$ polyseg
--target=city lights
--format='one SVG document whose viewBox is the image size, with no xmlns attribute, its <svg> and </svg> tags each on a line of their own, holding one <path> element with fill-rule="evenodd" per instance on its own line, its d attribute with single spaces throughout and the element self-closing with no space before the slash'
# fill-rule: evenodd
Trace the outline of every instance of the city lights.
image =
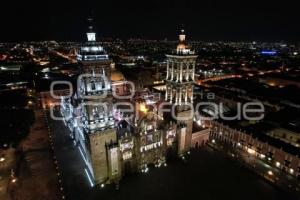
<svg viewBox="0 0 300 200">
<path fill-rule="evenodd" d="M 27 1 L 21 2 L 7 1 L 0 13 L 2 21 L 0 48 L 0 116 L 2 120 L 0 133 L 0 199 L 116 199 L 132 199 L 155 200 L 165 198 L 197 198 L 229 199 L 234 196 L 238 199 L 270 199 L 274 197 L 292 199 L 300 193 L 300 139 L 299 135 L 300 125 L 300 36 L 300 27 L 294 17 L 298 13 L 296 3 L 280 2 L 281 10 L 277 4 L 258 1 L 245 6 L 229 1 L 206 3 L 195 1 L 187 3 L 173 1 L 164 2 L 160 1 L 138 2 L 118 2 L 106 3 L 101 1 L 73 3 L 63 1 L 40 4 Z M 260 22 L 267 16 L 272 16 L 272 26 Z M 246 10 L 258 12 L 241 12 Z"/>
<path fill-rule="evenodd" d="M 256 153 L 255 150 L 254 150 L 250 148 L 248 148 L 247 151 L 249 154 L 255 154 Z"/>
<path fill-rule="evenodd" d="M 264 154 L 260 154 L 260 158 L 264 159 L 266 156 Z"/>
<path fill-rule="evenodd" d="M 145 104 L 141 104 L 140 107 L 140 111 L 144 113 L 147 113 L 148 111 L 148 110 Z"/>
<path fill-rule="evenodd" d="M 270 170 L 266 173 L 268 173 L 268 175 L 273 176 L 273 172 Z"/>
<path fill-rule="evenodd" d="M 14 177 L 11 181 L 12 183 L 16 183 L 17 181 L 16 177 L 15 179 Z"/>
</svg>

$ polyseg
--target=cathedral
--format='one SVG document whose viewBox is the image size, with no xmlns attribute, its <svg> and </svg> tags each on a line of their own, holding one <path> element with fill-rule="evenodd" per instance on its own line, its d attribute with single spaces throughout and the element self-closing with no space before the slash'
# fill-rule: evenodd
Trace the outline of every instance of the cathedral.
<svg viewBox="0 0 300 200">
<path fill-rule="evenodd" d="M 89 25 L 87 33 L 87 41 L 78 50 L 77 60 L 82 70 L 77 82 L 77 89 L 71 98 L 61 98 L 61 111 L 65 124 L 70 128 L 70 135 L 81 153 L 86 164 L 86 172 L 92 182 L 92 186 L 97 185 L 103 186 L 112 183 L 118 183 L 124 174 L 138 172 L 147 173 L 150 166 L 160 167 L 167 166 L 166 159 L 170 152 L 174 155 L 181 157 L 188 153 L 191 147 L 193 127 L 193 93 L 195 66 L 197 55 L 186 45 L 184 29 L 180 31 L 178 47 L 166 55 L 167 62 L 166 88 L 163 99 L 155 98 L 148 90 L 142 91 L 135 91 L 134 97 L 123 100 L 133 105 L 134 111 L 132 116 L 125 115 L 117 102 L 121 101 L 113 95 L 117 87 L 111 79 L 112 62 L 103 47 L 97 43 L 92 19 L 88 19 Z M 167 113 L 161 113 L 157 108 L 161 103 L 166 103 L 170 106 L 174 106 L 175 119 Z"/>
</svg>

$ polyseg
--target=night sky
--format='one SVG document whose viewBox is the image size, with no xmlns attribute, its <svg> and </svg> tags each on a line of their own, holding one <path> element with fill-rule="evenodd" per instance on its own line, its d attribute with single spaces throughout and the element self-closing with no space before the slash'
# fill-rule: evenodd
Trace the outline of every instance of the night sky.
<svg viewBox="0 0 300 200">
<path fill-rule="evenodd" d="M 26 0 L 22 1 L 16 0 L 10 0 L 7 2 L 1 2 L 1 9 L 0 16 L 1 22 L 0 41 L 24 41 L 37 40 L 79 41 L 85 39 L 83 35 L 86 30 L 86 19 L 92 9 L 97 26 L 97 33 L 99 37 L 126 38 L 139 37 L 147 39 L 162 39 L 167 38 L 171 40 L 177 37 L 178 30 L 183 23 L 188 34 L 189 39 L 209 41 L 222 40 L 238 41 L 242 40 L 253 41 L 251 40 L 266 41 L 300 41 L 300 20 L 299 7 L 296 0 L 273 1 L 265 0 L 238 1 L 228 0 L 153 0 L 149 1 L 103 0 L 97 0 L 93 1 L 87 0 L 72 1 L 54 0 L 50 1 L 46 0 L 40 1 Z"/>
</svg>

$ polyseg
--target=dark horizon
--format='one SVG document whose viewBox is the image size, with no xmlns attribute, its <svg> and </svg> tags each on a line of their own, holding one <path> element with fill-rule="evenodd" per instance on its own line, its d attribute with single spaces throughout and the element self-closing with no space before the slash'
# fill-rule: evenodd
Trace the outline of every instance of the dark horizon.
<svg viewBox="0 0 300 200">
<path fill-rule="evenodd" d="M 149 2 L 128 1 L 124 2 L 112 1 L 103 2 L 95 1 L 84 1 L 77 3 L 62 2 L 55 0 L 38 4 L 34 1 L 18 2 L 14 0 L 3 3 L 4 10 L 0 14 L 2 21 L 2 28 L 0 40 L 2 42 L 39 41 L 49 40 L 64 41 L 82 41 L 85 39 L 86 23 L 86 19 L 92 9 L 95 20 L 98 38 L 116 38 L 127 39 L 132 38 L 153 39 L 162 40 L 166 38 L 169 40 L 175 40 L 182 24 L 185 25 L 188 40 L 209 41 L 256 41 L 277 42 L 281 41 L 292 42 L 299 42 L 300 28 L 298 25 L 300 18 L 297 11 L 298 6 L 296 2 L 286 1 L 281 3 L 269 1 L 261 2 L 257 0 L 249 2 L 236 2 L 232 0 L 224 2 L 219 1 L 201 2 L 189 0 L 185 1 L 169 0 L 162 2 L 156 0 Z"/>
</svg>

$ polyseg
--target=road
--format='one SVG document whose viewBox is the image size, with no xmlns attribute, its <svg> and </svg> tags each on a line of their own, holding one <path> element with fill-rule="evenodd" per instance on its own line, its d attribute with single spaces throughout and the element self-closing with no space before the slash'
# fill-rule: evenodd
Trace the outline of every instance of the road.
<svg viewBox="0 0 300 200">
<path fill-rule="evenodd" d="M 58 56 L 59 56 L 68 60 L 72 63 L 77 63 L 76 57 L 73 56 L 75 55 L 70 55 L 62 53 L 63 52 L 55 51 L 51 51 L 53 52 Z"/>
<path fill-rule="evenodd" d="M 12 199 L 16 199 L 33 200 L 41 199 L 45 200 L 60 199 L 58 179 L 56 172 L 55 165 L 53 161 L 53 154 L 51 151 L 47 126 L 45 119 L 44 114 L 42 110 L 35 110 L 35 122 L 31 128 L 28 137 L 20 144 L 18 156 L 17 171 L 16 169 L 17 180 L 13 187 L 10 188 L 11 190 Z"/>
<path fill-rule="evenodd" d="M 68 128 L 64 124 L 62 121 L 56 121 L 51 119 L 48 112 L 47 113 L 48 123 L 53 140 L 54 153 L 58 162 L 59 172 L 61 174 L 62 182 L 65 194 L 68 199 L 84 199 L 87 194 L 91 192 L 91 190 L 88 178 L 86 175 L 85 170 L 86 167 L 78 147 L 74 144 L 70 136 L 70 132 Z M 59 112 L 55 112 L 56 115 L 59 115 Z"/>
</svg>

